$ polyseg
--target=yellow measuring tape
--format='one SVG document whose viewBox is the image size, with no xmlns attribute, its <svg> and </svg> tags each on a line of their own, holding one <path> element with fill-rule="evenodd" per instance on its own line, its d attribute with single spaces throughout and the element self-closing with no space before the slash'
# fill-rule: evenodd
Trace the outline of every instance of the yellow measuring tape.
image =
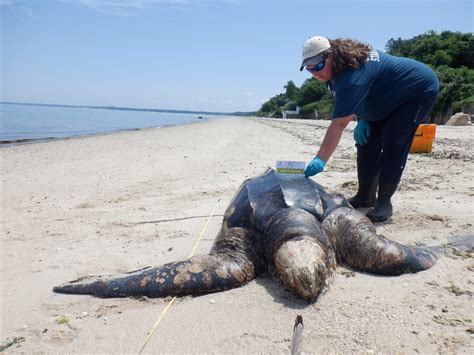
<svg viewBox="0 0 474 355">
<path fill-rule="evenodd" d="M 139 352 L 140 355 L 144 349 L 149 342 L 154 333 L 161 321 L 164 316 L 175 301 L 177 297 L 175 295 L 164 309 L 155 323 L 152 329 L 149 333 L 147 337 L 145 342 L 141 348 Z M 196 241 L 194 246 L 188 258 L 191 258 L 196 250 L 198 245 L 204 234 L 205 230 L 206 230 L 210 220 L 211 219 L 220 200 L 218 200 L 215 204 L 210 214 L 207 219 L 205 224 L 197 240 Z"/>
</svg>

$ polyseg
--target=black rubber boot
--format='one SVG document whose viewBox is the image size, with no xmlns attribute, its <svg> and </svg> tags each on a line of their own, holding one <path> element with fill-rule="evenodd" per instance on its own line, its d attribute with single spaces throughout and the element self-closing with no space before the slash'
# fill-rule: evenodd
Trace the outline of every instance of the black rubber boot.
<svg viewBox="0 0 474 355">
<path fill-rule="evenodd" d="M 391 215 L 392 217 L 393 209 L 391 202 L 391 198 L 395 192 L 397 188 L 398 184 L 383 184 L 379 186 L 378 197 L 374 208 L 367 213 L 367 217 L 373 222 L 381 222 L 387 220 Z"/>
<path fill-rule="evenodd" d="M 370 207 L 374 207 L 376 200 L 376 194 L 378 183 L 379 177 L 377 174 L 376 176 L 367 178 L 363 178 L 359 177 L 358 180 L 358 191 L 355 196 L 354 196 L 347 201 L 355 208 Z"/>
</svg>

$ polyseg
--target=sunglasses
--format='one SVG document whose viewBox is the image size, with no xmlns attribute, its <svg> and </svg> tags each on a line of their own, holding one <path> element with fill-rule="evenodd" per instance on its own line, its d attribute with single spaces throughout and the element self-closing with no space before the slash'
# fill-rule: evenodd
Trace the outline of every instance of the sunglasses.
<svg viewBox="0 0 474 355">
<path fill-rule="evenodd" d="M 305 69 L 311 73 L 313 73 L 321 71 L 323 69 L 324 69 L 326 63 L 326 59 L 325 59 L 311 68 L 310 69 L 307 65 Z"/>
</svg>

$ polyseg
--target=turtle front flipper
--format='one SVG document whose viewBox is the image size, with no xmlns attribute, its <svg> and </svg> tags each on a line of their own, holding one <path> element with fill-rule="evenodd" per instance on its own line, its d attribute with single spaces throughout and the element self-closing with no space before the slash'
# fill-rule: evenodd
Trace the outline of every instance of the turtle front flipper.
<svg viewBox="0 0 474 355">
<path fill-rule="evenodd" d="M 306 301 L 314 301 L 328 285 L 328 279 L 334 271 L 336 265 L 334 252 L 318 221 L 315 216 L 301 209 L 295 208 L 287 208 L 279 211 L 271 218 L 265 230 L 265 247 L 267 254 L 267 259 L 273 262 L 277 276 L 288 290 L 293 291 Z"/>
<path fill-rule="evenodd" d="M 362 270 L 377 274 L 392 275 L 398 275 L 406 273 L 414 273 L 431 268 L 436 262 L 436 256 L 428 250 L 419 247 L 403 245 L 376 234 L 375 228 L 370 220 L 363 214 L 353 209 L 342 207 L 332 211 L 327 215 L 322 224 L 327 235 L 331 240 L 335 248 L 336 254 L 338 261 L 344 262 L 358 270 Z"/>
<path fill-rule="evenodd" d="M 199 255 L 184 261 L 168 263 L 160 267 L 146 270 L 121 277 L 111 277 L 87 278 L 52 288 L 54 292 L 70 294 L 86 294 L 104 298 L 115 297 L 141 296 L 156 297 L 194 295 L 221 291 L 242 286 L 254 278 L 262 268 L 262 256 L 259 252 L 260 234 L 250 229 L 238 228 L 230 228 L 220 234 L 209 255 Z"/>
</svg>

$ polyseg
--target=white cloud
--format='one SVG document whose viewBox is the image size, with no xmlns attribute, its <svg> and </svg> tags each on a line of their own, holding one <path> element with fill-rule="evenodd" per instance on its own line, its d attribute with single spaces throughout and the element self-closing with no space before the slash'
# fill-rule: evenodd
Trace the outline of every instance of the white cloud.
<svg viewBox="0 0 474 355">
<path fill-rule="evenodd" d="M 23 6 L 18 3 L 18 1 L 14 0 L 0 0 L 0 6 L 5 6 L 14 5 L 14 8 L 22 12 L 27 16 L 34 19 L 38 20 L 39 19 L 38 14 L 36 11 L 29 7 Z"/>
<path fill-rule="evenodd" d="M 135 14 L 144 7 L 145 3 L 143 0 L 79 0 L 82 5 L 86 7 L 97 11 L 111 14 L 124 16 L 131 15 Z"/>
<path fill-rule="evenodd" d="M 28 17 L 38 20 L 39 18 L 37 14 L 37 12 L 30 8 L 22 6 L 19 6 L 18 9 L 25 13 Z"/>
<path fill-rule="evenodd" d="M 86 7 L 97 11 L 114 15 L 128 16 L 137 14 L 143 10 L 156 9 L 162 7 L 172 7 L 181 9 L 192 8 L 210 5 L 214 3 L 237 3 L 242 0 L 58 0 L 67 3 L 79 3 Z"/>
</svg>

